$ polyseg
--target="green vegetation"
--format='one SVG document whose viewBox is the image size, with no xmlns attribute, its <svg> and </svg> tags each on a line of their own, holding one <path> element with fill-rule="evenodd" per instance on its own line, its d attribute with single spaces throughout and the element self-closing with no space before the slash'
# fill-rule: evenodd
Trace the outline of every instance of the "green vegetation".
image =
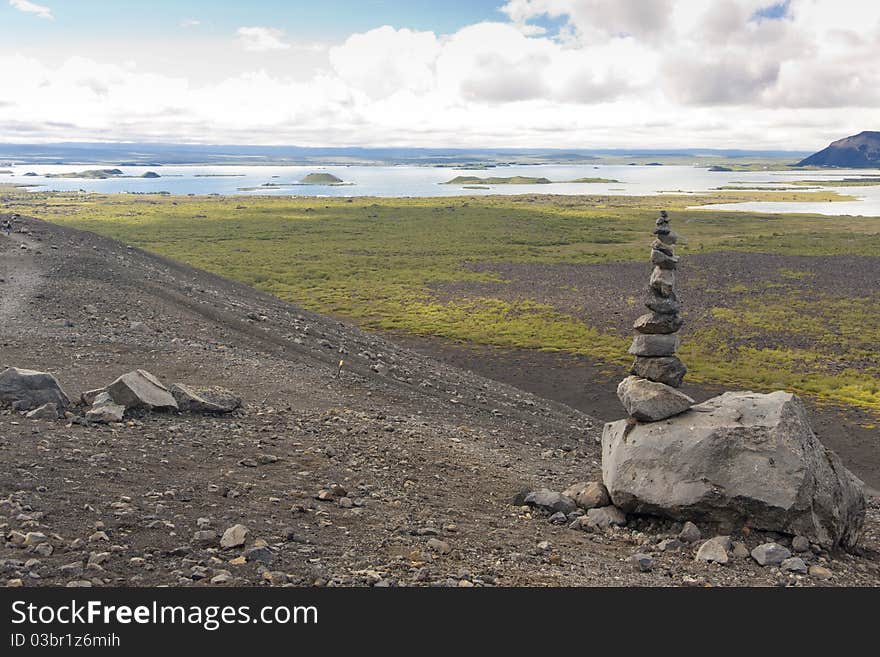
<svg viewBox="0 0 880 657">
<path fill-rule="evenodd" d="M 596 177 L 587 177 L 575 179 L 568 182 L 575 183 L 614 183 L 621 184 L 621 181 L 613 179 L 604 178 Z"/>
<path fill-rule="evenodd" d="M 527 298 L 500 298 L 484 292 L 469 297 L 444 284 L 492 283 L 501 289 L 512 284 L 492 269 L 492 263 L 599 263 L 644 260 L 651 218 L 661 206 L 673 213 L 678 230 L 688 238 L 680 253 L 731 251 L 796 255 L 877 255 L 880 251 L 880 218 L 781 215 L 686 209 L 701 204 L 761 200 L 805 201 L 840 197 L 834 192 L 768 192 L 764 191 L 636 197 L 628 196 L 504 196 L 406 199 L 253 197 L 240 209 L 241 198 L 27 193 L 10 199 L 10 210 L 97 232 L 238 280 L 309 308 L 352 318 L 368 328 L 439 336 L 494 345 L 578 352 L 612 362 L 625 363 L 629 335 L 603 331 L 560 308 L 528 297 L 530 289 L 518 290 Z M 880 412 L 880 359 L 878 355 L 880 303 L 875 290 L 853 290 L 852 296 L 820 296 L 811 289 L 809 272 L 783 268 L 772 281 L 731 281 L 722 306 L 706 309 L 715 320 L 693 330 L 682 350 L 693 379 L 762 389 L 782 387 L 832 402 L 857 405 Z M 621 303 L 639 291 L 621 290 Z"/>
</svg>

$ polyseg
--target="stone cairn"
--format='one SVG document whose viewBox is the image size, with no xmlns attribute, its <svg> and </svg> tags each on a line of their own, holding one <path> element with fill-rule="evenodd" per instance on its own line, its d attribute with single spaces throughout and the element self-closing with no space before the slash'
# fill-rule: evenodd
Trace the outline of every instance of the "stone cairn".
<svg viewBox="0 0 880 657">
<path fill-rule="evenodd" d="M 684 323 L 680 311 L 680 303 L 676 295 L 675 274 L 679 258 L 673 253 L 678 236 L 670 227 L 667 211 L 661 211 L 653 233 L 656 237 L 651 245 L 651 262 L 654 266 L 649 283 L 649 293 L 644 305 L 651 311 L 637 318 L 633 326 L 637 333 L 628 352 L 636 357 L 629 376 L 618 385 L 618 396 L 630 417 L 638 421 L 647 422 L 662 420 L 684 412 L 690 408 L 694 400 L 678 391 L 687 369 L 676 355 L 679 345 L 678 331 Z"/>
</svg>

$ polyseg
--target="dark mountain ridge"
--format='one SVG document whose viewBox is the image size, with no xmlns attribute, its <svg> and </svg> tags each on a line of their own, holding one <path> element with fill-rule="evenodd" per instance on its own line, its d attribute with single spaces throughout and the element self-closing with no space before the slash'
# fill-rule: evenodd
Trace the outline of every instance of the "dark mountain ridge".
<svg viewBox="0 0 880 657">
<path fill-rule="evenodd" d="M 832 142 L 829 146 L 799 162 L 797 166 L 814 166 L 852 168 L 880 168 L 880 131 L 864 131 L 860 133 Z"/>
</svg>

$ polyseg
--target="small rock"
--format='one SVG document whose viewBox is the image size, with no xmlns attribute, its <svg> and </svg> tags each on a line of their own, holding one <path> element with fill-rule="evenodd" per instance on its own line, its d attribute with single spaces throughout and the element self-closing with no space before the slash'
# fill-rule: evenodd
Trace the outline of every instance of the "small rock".
<svg viewBox="0 0 880 657">
<path fill-rule="evenodd" d="M 693 543 L 698 541 L 702 538 L 702 534 L 699 528 L 691 521 L 686 521 L 681 531 L 678 536 L 679 539 L 687 543 Z"/>
<path fill-rule="evenodd" d="M 806 563 L 799 557 L 790 557 L 781 562 L 780 568 L 784 571 L 805 574 L 809 571 L 808 570 Z"/>
<path fill-rule="evenodd" d="M 740 559 L 749 557 L 750 555 L 749 551 L 747 547 L 744 542 L 736 541 L 738 542 L 733 542 L 732 546 L 731 555 L 736 558 Z"/>
<path fill-rule="evenodd" d="M 48 541 L 48 537 L 44 533 L 38 532 L 28 532 L 25 536 L 23 544 L 25 547 L 35 546 Z"/>
<path fill-rule="evenodd" d="M 274 553 L 266 546 L 256 546 L 245 550 L 244 555 L 247 561 L 256 561 L 268 565 L 274 560 Z"/>
<path fill-rule="evenodd" d="M 550 516 L 549 521 L 551 524 L 560 525 L 565 524 L 569 522 L 568 516 L 564 513 L 560 512 L 556 512 Z"/>
<path fill-rule="evenodd" d="M 813 565 L 809 567 L 808 572 L 811 577 L 822 580 L 827 580 L 833 577 L 833 573 L 828 569 L 822 566 L 818 565 Z"/>
<path fill-rule="evenodd" d="M 712 562 L 720 564 L 726 564 L 730 558 L 728 553 L 732 546 L 729 536 L 717 536 L 703 543 L 696 553 L 695 560 L 706 562 Z"/>
<path fill-rule="evenodd" d="M 637 553 L 630 558 L 630 560 L 638 571 L 643 572 L 650 572 L 653 568 L 653 556 L 643 553 Z"/>
<path fill-rule="evenodd" d="M 685 543 L 677 538 L 670 538 L 662 540 L 658 545 L 658 549 L 662 551 L 671 551 L 683 548 L 685 545 Z"/>
<path fill-rule="evenodd" d="M 611 505 L 609 506 L 590 509 L 587 512 L 585 524 L 592 528 L 603 529 L 607 528 L 613 525 L 622 526 L 626 525 L 626 515 L 619 509 L 615 506 Z"/>
<path fill-rule="evenodd" d="M 760 566 L 778 565 L 791 556 L 791 552 L 786 548 L 776 543 L 771 542 L 760 545 L 755 548 L 751 551 L 751 555 Z"/>
<path fill-rule="evenodd" d="M 551 491 L 547 489 L 543 489 L 538 491 L 534 491 L 528 494 L 525 499 L 525 504 L 537 507 L 549 513 L 562 512 L 564 515 L 573 511 L 578 507 L 575 500 L 558 492 Z"/>
<path fill-rule="evenodd" d="M 228 528 L 224 533 L 220 541 L 220 546 L 223 548 L 231 548 L 243 546 L 249 533 L 248 528 L 241 524 L 237 524 Z"/>
<path fill-rule="evenodd" d="M 427 541 L 427 547 L 433 551 L 437 552 L 441 554 L 448 554 L 451 550 L 450 546 L 447 542 L 434 538 L 432 538 Z"/>
<path fill-rule="evenodd" d="M 802 536 L 795 536 L 792 541 L 792 550 L 797 553 L 801 553 L 806 552 L 810 550 L 810 541 L 806 537 Z"/>
<path fill-rule="evenodd" d="M 56 420 L 60 417 L 57 404 L 50 402 L 38 407 L 28 412 L 25 416 L 29 419 Z"/>
</svg>

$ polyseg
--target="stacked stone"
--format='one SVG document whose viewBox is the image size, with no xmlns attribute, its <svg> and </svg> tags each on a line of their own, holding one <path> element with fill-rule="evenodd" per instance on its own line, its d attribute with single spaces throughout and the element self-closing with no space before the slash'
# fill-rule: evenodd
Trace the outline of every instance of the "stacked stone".
<svg viewBox="0 0 880 657">
<path fill-rule="evenodd" d="M 690 408 L 694 400 L 675 389 L 680 386 L 687 369 L 676 355 L 679 345 L 678 332 L 683 324 L 675 283 L 676 268 L 679 260 L 673 250 L 679 236 L 671 230 L 667 213 L 662 210 L 652 233 L 656 236 L 651 246 L 651 261 L 654 266 L 649 283 L 649 294 L 644 305 L 651 311 L 639 317 L 633 326 L 637 333 L 629 350 L 635 357 L 630 376 L 623 380 L 618 388 L 618 395 L 630 416 L 640 421 L 658 421 L 678 414 Z"/>
</svg>

